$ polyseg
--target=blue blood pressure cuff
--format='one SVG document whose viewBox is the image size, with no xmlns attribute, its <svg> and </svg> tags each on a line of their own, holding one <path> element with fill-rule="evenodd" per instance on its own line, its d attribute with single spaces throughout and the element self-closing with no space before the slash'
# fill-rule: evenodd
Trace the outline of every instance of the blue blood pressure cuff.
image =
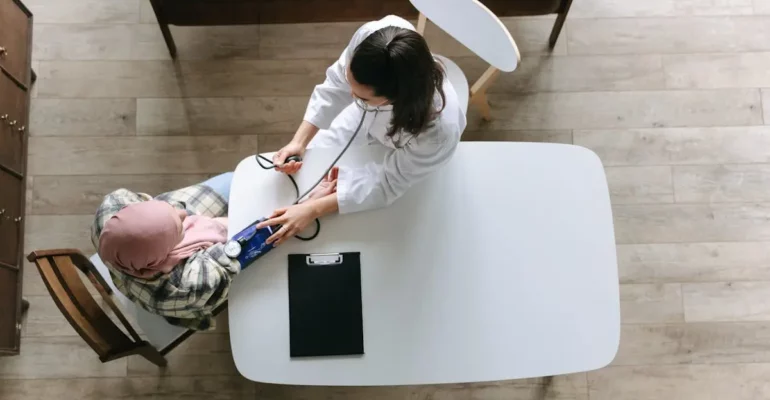
<svg viewBox="0 0 770 400">
<path fill-rule="evenodd" d="M 266 240 L 274 233 L 272 227 L 267 227 L 260 229 L 256 228 L 257 224 L 265 220 L 263 219 L 256 221 L 238 233 L 225 244 L 224 250 L 226 255 L 230 258 L 239 261 L 242 270 L 274 247 L 272 244 L 267 244 Z"/>
</svg>

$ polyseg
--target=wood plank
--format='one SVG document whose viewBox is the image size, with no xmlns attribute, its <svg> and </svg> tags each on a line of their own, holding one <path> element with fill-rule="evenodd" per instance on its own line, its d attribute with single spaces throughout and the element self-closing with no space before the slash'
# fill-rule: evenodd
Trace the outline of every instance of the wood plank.
<svg viewBox="0 0 770 400">
<path fill-rule="evenodd" d="M 71 248 L 78 249 L 89 257 L 96 252 L 91 240 L 91 228 L 93 223 L 95 208 L 86 215 L 72 215 L 44 216 L 28 215 L 25 227 L 24 255 L 36 250 L 64 248 Z M 35 264 L 24 260 L 24 276 L 23 287 L 25 296 L 51 296 L 43 281 Z M 89 286 L 89 290 L 93 295 L 98 296 L 98 292 Z M 31 304 L 30 308 L 35 307 Z"/>
<path fill-rule="evenodd" d="M 587 376 L 591 400 L 612 400 L 631 399 L 635 400 L 692 399 L 713 399 L 752 400 L 770 397 L 770 389 L 767 384 L 770 374 L 770 364 L 719 364 L 715 365 L 681 365 L 618 367 L 612 367 L 590 372 Z"/>
<path fill-rule="evenodd" d="M 215 26 L 182 27 L 173 25 L 169 27 L 177 47 L 177 60 L 200 60 L 215 59 L 219 60 L 244 59 L 255 59 L 259 57 L 260 29 L 259 25 Z M 170 60 L 170 54 L 157 24 L 153 21 L 149 24 L 133 25 L 134 37 L 131 48 L 131 59 L 138 60 Z M 146 1 L 150 15 L 155 18 L 148 0 L 142 0 L 144 5 Z"/>
<path fill-rule="evenodd" d="M 674 192 L 671 169 L 670 167 L 663 166 L 661 167 L 609 167 L 605 169 L 610 191 L 611 199 L 613 204 L 641 204 L 674 203 Z"/>
<path fill-rule="evenodd" d="M 607 19 L 574 19 L 569 21 L 568 32 L 568 47 L 570 55 L 627 54 L 692 53 L 728 53 L 770 50 L 770 17 L 760 16 L 727 16 L 721 17 L 637 18 Z"/>
<path fill-rule="evenodd" d="M 32 296 L 25 293 L 25 297 L 30 303 L 30 307 L 25 316 L 22 328 L 22 337 L 41 337 L 64 336 L 74 336 L 79 337 L 77 332 L 72 327 L 61 312 L 50 295 Z"/>
<path fill-rule="evenodd" d="M 100 0 L 73 0 L 65 2 L 58 0 L 26 0 L 24 2 L 34 16 L 35 23 L 39 24 L 44 23 L 76 24 L 83 23 L 134 23 L 139 21 L 139 0 L 104 1 Z"/>
<path fill-rule="evenodd" d="M 86 379 L 42 379 L 32 380 L 28 379 L 0 381 L 0 394 L 3 398 L 19 400 L 49 400 L 53 398 L 87 400 L 116 400 L 139 399 L 166 400 L 237 400 L 252 399 L 255 392 L 255 384 L 241 377 L 213 377 L 209 376 L 183 377 L 155 376 L 157 377 Z M 78 397 L 66 397 L 69 393 Z"/>
<path fill-rule="evenodd" d="M 625 284 L 620 286 L 620 299 L 622 324 L 646 323 L 684 322 L 684 315 L 682 303 L 682 290 L 680 284 L 667 283 L 669 284 Z"/>
<path fill-rule="evenodd" d="M 630 2 L 622 0 L 584 0 L 573 4 L 570 10 L 570 18 L 601 18 L 671 16 L 718 15 L 749 15 L 753 13 L 752 0 L 722 0 L 718 1 L 708 0 L 650 0 L 635 2 Z"/>
<path fill-rule="evenodd" d="M 102 363 L 95 352 L 78 336 L 71 337 L 29 337 L 24 339 L 23 350 L 17 357 L 0 357 L 0 379 L 29 379 L 62 378 L 115 377 L 126 376 L 127 366 L 127 359 L 116 360 L 108 363 Z"/>
<path fill-rule="evenodd" d="M 645 365 L 690 364 L 741 363 L 769 362 L 770 358 L 770 323 L 762 322 L 735 322 L 733 323 L 691 323 L 685 324 L 625 325 L 621 326 L 621 338 L 620 349 L 612 365 Z"/>
<path fill-rule="evenodd" d="M 87 254 L 91 254 L 94 250 L 90 238 L 90 232 L 94 217 L 90 212 L 88 215 L 37 216 L 33 215 L 27 217 L 27 221 L 25 227 L 25 253 L 41 249 L 72 248 L 83 250 Z"/>
<path fill-rule="evenodd" d="M 226 375 L 231 376 L 239 376 L 233 360 L 230 344 L 229 334 L 202 334 L 191 336 L 178 347 L 167 355 L 168 365 L 163 371 L 164 376 L 194 376 L 204 374 L 208 376 Z M 156 376 L 160 371 L 157 366 L 140 357 L 131 357 L 128 362 L 128 376 Z"/>
<path fill-rule="evenodd" d="M 140 22 L 150 24 L 157 24 L 157 19 L 153 9 L 150 3 L 150 0 L 140 0 L 141 4 L 140 9 Z"/>
<path fill-rule="evenodd" d="M 533 56 L 523 58 L 514 72 L 502 73 L 489 89 L 489 93 L 535 92 L 644 90 L 666 89 L 662 60 L 659 55 L 621 56 L 571 56 L 567 57 Z M 463 57 L 453 59 L 464 72 L 470 82 L 474 82 L 490 66 L 478 57 Z"/>
<path fill-rule="evenodd" d="M 181 83 L 175 78 L 175 66 L 169 61 L 41 61 L 37 84 L 39 97 L 68 98 L 122 98 L 147 97 L 179 97 L 182 93 Z"/>
<path fill-rule="evenodd" d="M 144 135 L 165 136 L 182 135 L 189 135 L 191 132 L 191 118 L 190 114 L 193 102 L 189 99 L 155 99 L 137 99 L 137 135 Z"/>
<path fill-rule="evenodd" d="M 742 165 L 686 166 L 680 166 L 674 167 L 674 177 L 676 198 L 676 202 L 737 202 L 770 201 L 770 193 L 767 189 L 770 185 L 770 164 L 744 164 Z"/>
<path fill-rule="evenodd" d="M 22 291 L 25 296 L 50 296 L 44 284 L 34 263 L 30 263 L 25 260 L 23 271 L 23 286 Z M 25 249 L 25 256 L 29 253 Z"/>
<path fill-rule="evenodd" d="M 754 89 L 724 89 L 709 91 L 663 91 L 607 92 L 542 93 L 524 94 L 489 94 L 492 119 L 487 125 L 486 129 L 497 130 L 555 129 L 597 129 L 708 126 L 731 126 L 762 125 L 759 90 Z M 480 121 L 469 120 L 469 130 L 477 129 Z"/>
<path fill-rule="evenodd" d="M 29 209 L 28 214 L 39 215 L 85 214 L 94 213 L 101 203 L 105 195 L 120 188 L 125 188 L 137 192 L 147 193 L 154 196 L 162 193 L 196 184 L 204 181 L 213 174 L 168 174 L 154 175 L 104 175 L 82 176 L 36 176 L 37 185 L 33 190 L 33 199 L 28 205 Z"/>
<path fill-rule="evenodd" d="M 313 91 L 314 87 L 324 81 L 326 69 L 332 64 L 333 59 L 313 60 L 244 60 L 188 61 L 179 63 L 179 72 L 183 78 L 183 92 L 186 97 L 219 97 L 242 96 L 301 96 L 307 99 Z"/>
<path fill-rule="evenodd" d="M 308 102 L 308 96 L 296 97 L 248 97 L 169 99 L 138 99 L 137 123 L 138 135 L 183 135 L 189 133 L 195 135 L 257 135 L 281 133 L 294 133 L 302 121 Z"/>
<path fill-rule="evenodd" d="M 40 69 L 40 63 L 39 61 L 33 60 L 31 64 L 31 68 L 37 73 L 39 73 Z M 38 86 L 37 84 L 33 84 L 30 96 L 32 99 L 37 98 L 37 94 L 38 90 L 37 91 Z"/>
<path fill-rule="evenodd" d="M 350 42 L 354 33 L 363 25 L 359 22 L 346 22 L 342 23 L 318 23 L 296 24 L 266 24 L 260 26 L 259 54 L 261 58 L 268 59 L 317 59 L 317 58 L 334 60 L 339 58 Z"/>
<path fill-rule="evenodd" d="M 476 131 L 465 131 L 462 136 L 463 141 L 503 141 L 526 142 L 561 143 L 572 144 L 572 132 L 569 130 L 539 130 L 517 131 L 500 131 L 478 130 Z"/>
<path fill-rule="evenodd" d="M 734 163 L 770 163 L 770 152 L 765 150 L 770 147 L 770 128 L 763 126 L 753 127 L 685 128 L 622 130 L 574 131 L 575 144 L 591 149 L 598 154 L 605 166 L 658 165 L 688 165 Z"/>
<path fill-rule="evenodd" d="M 667 87 L 681 89 L 706 88 L 735 88 L 742 87 L 747 88 L 766 87 L 770 86 L 770 71 L 767 67 L 770 62 L 770 52 L 760 53 L 667 55 L 663 59 Z"/>
<path fill-rule="evenodd" d="M 721 203 L 715 204 L 618 205 L 613 207 L 617 243 L 622 244 L 702 242 L 765 241 L 770 240 L 770 203 L 746 204 Z"/>
<path fill-rule="evenodd" d="M 620 281 L 624 283 L 702 282 L 733 281 L 770 280 L 770 243 L 765 242 L 727 243 L 647 244 L 617 245 Z"/>
<path fill-rule="evenodd" d="M 754 4 L 755 14 L 762 15 L 770 15 L 770 0 L 754 0 Z"/>
<path fill-rule="evenodd" d="M 556 376 L 552 378 L 528 379 L 496 382 L 442 385 L 401 386 L 379 387 L 328 387 L 273 385 L 257 383 L 257 398 L 261 400 L 281 400 L 285 399 L 304 400 L 326 399 L 345 400 L 361 399 L 374 400 L 407 399 L 413 400 L 422 399 L 443 399 L 526 400 L 588 400 L 588 394 L 585 373 Z"/>
<path fill-rule="evenodd" d="M 287 133 L 285 134 L 279 134 L 259 135 L 259 144 L 258 148 L 260 153 L 264 153 L 273 152 L 277 151 L 284 146 L 289 143 L 293 137 L 295 133 Z"/>
<path fill-rule="evenodd" d="M 112 24 L 34 24 L 33 58 L 37 60 L 126 60 L 131 59 L 131 51 L 136 35 L 134 25 Z"/>
<path fill-rule="evenodd" d="M 89 211 L 89 215 L 76 215 L 42 216 L 29 215 L 29 207 L 25 228 L 24 254 L 26 255 L 35 250 L 40 250 L 62 248 L 73 248 L 78 249 L 88 256 L 93 255 L 96 251 L 91 241 L 91 227 L 93 222 L 95 209 Z M 50 294 L 43 281 L 35 264 L 28 262 L 25 258 L 23 272 L 23 292 L 25 296 L 39 296 L 50 297 Z M 98 297 L 98 292 L 87 285 L 92 293 Z M 31 304 L 30 309 L 35 306 Z"/>
<path fill-rule="evenodd" d="M 692 322 L 745 321 L 770 321 L 770 282 L 757 282 L 733 282 L 693 283 L 683 284 L 682 291 L 684 298 L 685 321 Z"/>
<path fill-rule="evenodd" d="M 309 96 L 316 85 L 323 82 L 325 72 L 332 60 L 293 60 L 285 61 L 263 60 L 216 60 L 212 61 L 183 61 L 173 64 L 169 61 L 42 61 L 39 77 L 39 96 L 58 98 L 191 97 L 274 96 Z"/>
<path fill-rule="evenodd" d="M 26 215 L 30 214 L 30 205 L 32 201 L 33 195 L 34 181 L 34 177 L 30 176 L 26 177 L 25 200 L 26 207 L 25 212 Z"/>
<path fill-rule="evenodd" d="M 29 144 L 28 167 L 29 173 L 35 175 L 57 175 L 134 174 L 219 173 L 233 170 L 240 160 L 257 152 L 257 136 L 203 136 L 201 137 L 173 137 L 87 138 L 76 137 L 70 138 L 30 138 Z"/>
<path fill-rule="evenodd" d="M 157 24 L 58 24 L 35 24 L 35 42 L 33 58 L 39 60 L 170 60 L 170 54 Z M 181 60 L 234 59 L 259 59 L 259 25 L 240 25 L 234 26 L 170 27 L 178 50 L 177 59 Z"/>
<path fill-rule="evenodd" d="M 45 99 L 39 98 L 33 100 L 31 104 L 30 121 L 30 135 L 35 136 L 110 136 L 133 135 L 136 130 L 136 101 L 132 99 L 102 99 L 98 100 L 80 99 Z"/>
</svg>

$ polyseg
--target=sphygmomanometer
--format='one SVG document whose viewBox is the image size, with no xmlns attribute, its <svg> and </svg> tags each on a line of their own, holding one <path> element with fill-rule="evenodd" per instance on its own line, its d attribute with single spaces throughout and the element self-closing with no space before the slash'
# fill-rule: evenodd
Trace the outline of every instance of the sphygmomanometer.
<svg viewBox="0 0 770 400">
<path fill-rule="evenodd" d="M 260 218 L 235 235 L 225 245 L 225 253 L 229 258 L 238 260 L 242 269 L 272 249 L 273 245 L 265 241 L 278 230 L 281 226 L 266 227 L 258 230 L 256 226 L 268 218 Z M 379 111 L 379 107 L 370 107 L 361 101 L 355 102 L 364 112 L 353 135 L 339 154 L 314 184 L 304 192 L 300 194 L 299 187 L 291 175 L 287 175 L 295 189 L 297 196 L 292 205 L 296 205 L 321 183 L 352 144 L 362 126 L 368 112 L 375 112 L 375 117 Z M 255 155 L 255 159 L 260 167 L 267 170 L 276 168 L 275 164 L 269 159 L 261 155 Z M 310 237 L 294 236 L 301 240 L 308 241 L 317 237 L 320 232 L 320 220 L 315 219 L 316 230 Z M 284 162 L 298 161 L 302 159 L 297 156 L 290 156 Z"/>
</svg>

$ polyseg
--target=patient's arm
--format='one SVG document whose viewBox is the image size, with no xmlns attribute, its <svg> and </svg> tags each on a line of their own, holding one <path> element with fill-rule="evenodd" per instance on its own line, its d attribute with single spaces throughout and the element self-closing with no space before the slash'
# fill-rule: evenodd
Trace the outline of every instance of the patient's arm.
<svg viewBox="0 0 770 400">
<path fill-rule="evenodd" d="M 337 193 L 335 192 L 320 198 L 311 200 L 311 205 L 317 218 L 319 218 L 329 214 L 338 212 L 338 204 Z"/>
</svg>

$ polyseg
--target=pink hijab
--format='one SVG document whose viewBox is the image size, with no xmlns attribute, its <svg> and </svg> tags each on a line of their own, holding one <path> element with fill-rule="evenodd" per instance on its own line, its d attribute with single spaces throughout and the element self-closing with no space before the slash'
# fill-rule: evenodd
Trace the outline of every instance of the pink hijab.
<svg viewBox="0 0 770 400">
<path fill-rule="evenodd" d="M 155 200 L 130 205 L 122 209 L 106 222 L 100 235 L 98 253 L 102 260 L 130 275 L 145 279 L 171 272 L 175 266 L 198 251 L 227 240 L 227 219 L 198 216 L 187 216 L 185 211 L 176 209 L 168 203 Z"/>
</svg>

